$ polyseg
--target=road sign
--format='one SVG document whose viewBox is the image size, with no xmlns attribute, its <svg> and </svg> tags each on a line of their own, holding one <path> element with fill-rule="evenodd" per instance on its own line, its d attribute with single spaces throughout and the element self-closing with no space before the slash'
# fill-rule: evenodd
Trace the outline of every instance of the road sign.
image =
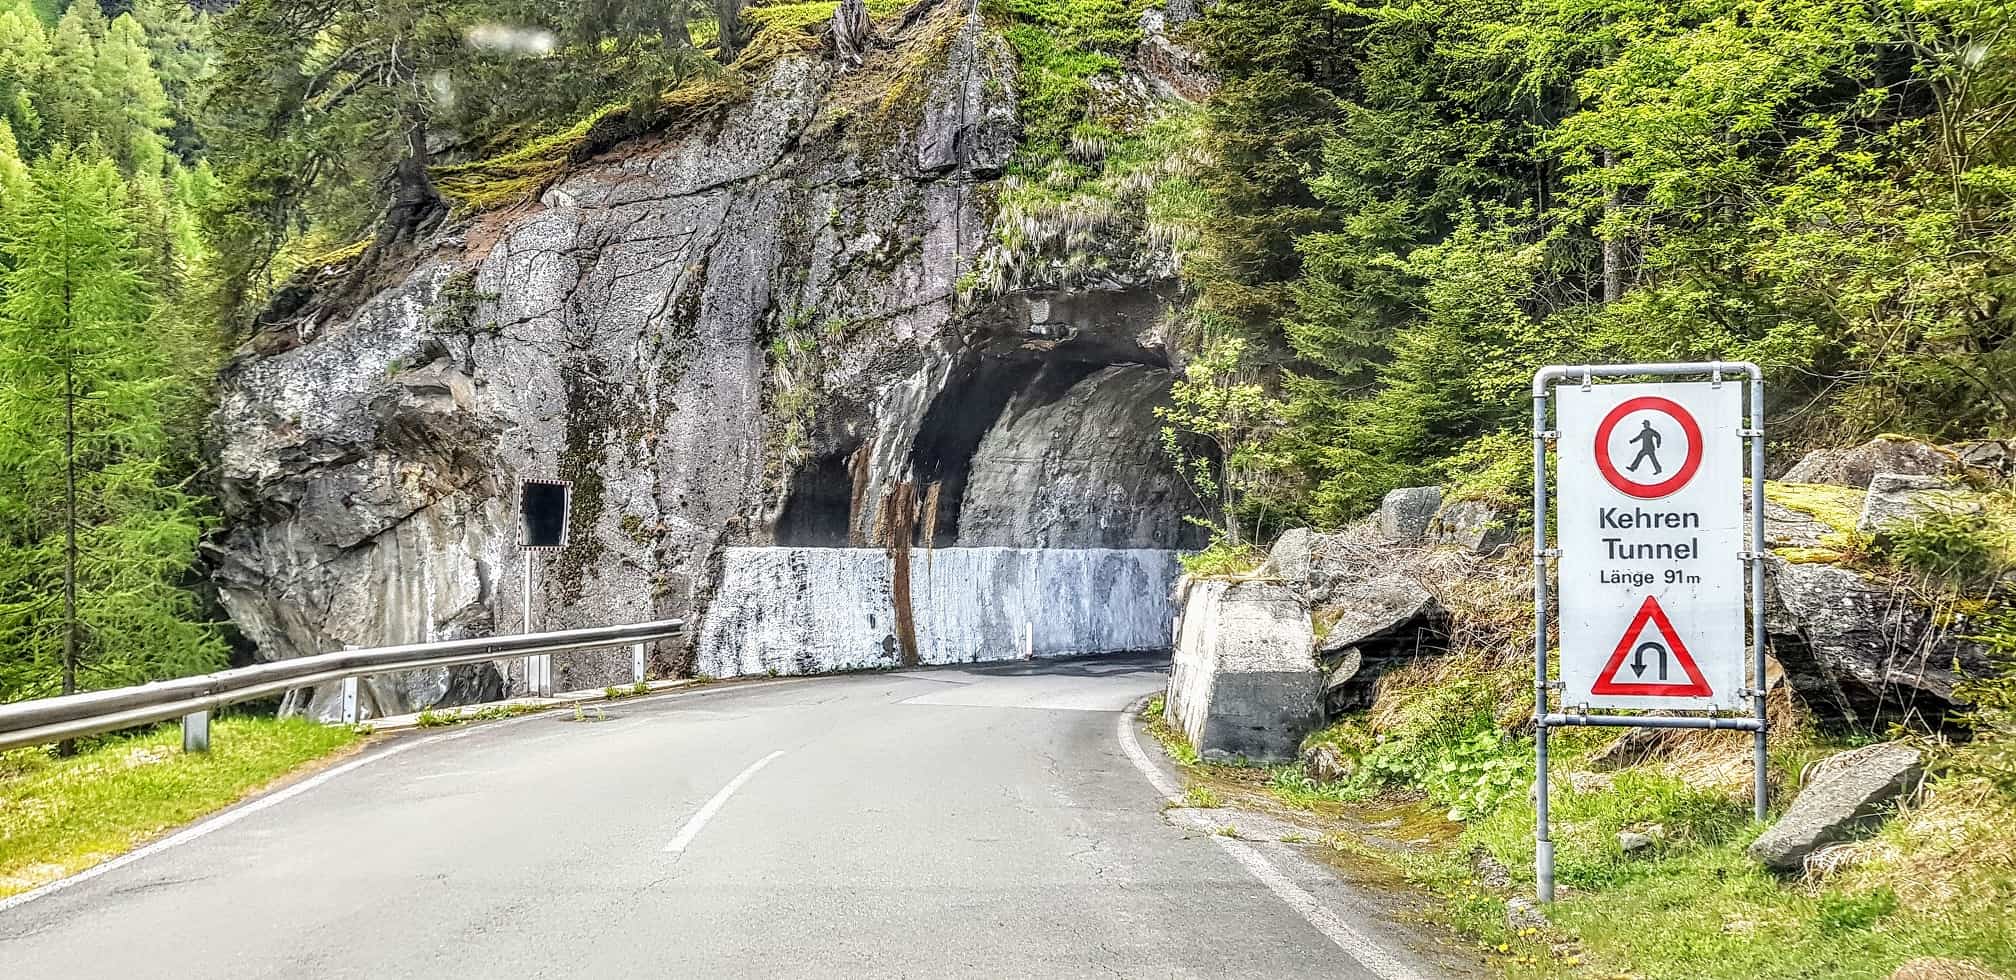
<svg viewBox="0 0 2016 980">
<path fill-rule="evenodd" d="M 566 546 L 568 534 L 567 519 L 571 494 L 571 483 L 567 481 L 532 478 L 521 482 L 521 516 L 520 543 L 526 550 L 556 550 Z"/>
<path fill-rule="evenodd" d="M 1692 710 L 1741 708 L 1745 663 L 1745 575 L 1743 535 L 1742 385 L 1703 383 L 1564 385 L 1557 387 L 1559 581 L 1563 707 L 1652 708 Z"/>
</svg>

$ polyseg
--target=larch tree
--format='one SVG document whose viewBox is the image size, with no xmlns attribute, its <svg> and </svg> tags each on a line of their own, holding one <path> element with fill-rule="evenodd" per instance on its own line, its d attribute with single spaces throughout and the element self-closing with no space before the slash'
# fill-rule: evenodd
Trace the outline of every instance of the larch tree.
<svg viewBox="0 0 2016 980">
<path fill-rule="evenodd" d="M 0 278 L 0 528 L 0 701 L 195 673 L 222 665 L 227 652 L 214 626 L 201 620 L 193 595 L 184 588 L 205 523 L 197 498 L 166 480 L 164 406 L 177 379 L 151 326 L 156 306 L 136 249 L 121 175 L 112 163 L 60 149 L 39 160 L 28 172 L 26 194 L 8 217 L 4 243 L 9 266 Z"/>
</svg>

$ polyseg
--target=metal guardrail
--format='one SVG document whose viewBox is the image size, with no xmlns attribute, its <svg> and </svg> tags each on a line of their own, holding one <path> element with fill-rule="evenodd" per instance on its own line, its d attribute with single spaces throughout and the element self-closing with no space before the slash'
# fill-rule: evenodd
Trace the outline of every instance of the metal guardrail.
<svg viewBox="0 0 2016 980">
<path fill-rule="evenodd" d="M 540 655 L 666 639 L 683 633 L 684 621 L 668 620 L 636 624 L 432 642 L 327 653 L 128 687 L 0 705 L 0 750 L 117 730 L 207 712 L 231 704 L 277 695 L 287 690 L 375 674 L 481 662 L 515 656 Z"/>
</svg>

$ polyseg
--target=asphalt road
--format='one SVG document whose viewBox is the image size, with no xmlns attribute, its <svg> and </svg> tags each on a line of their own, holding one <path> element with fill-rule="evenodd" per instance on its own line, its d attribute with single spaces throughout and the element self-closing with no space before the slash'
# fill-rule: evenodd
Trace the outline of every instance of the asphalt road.
<svg viewBox="0 0 2016 980">
<path fill-rule="evenodd" d="M 264 801 L 215 829 L 0 913 L 0 977 L 814 977 L 1439 977 L 1363 896 L 1287 845 L 1232 842 L 1162 813 L 1163 795 L 1122 744 L 1122 708 L 1164 685 L 1164 660 L 1110 658 L 726 685 L 610 706 L 607 720 L 576 722 L 568 712 L 391 739 L 345 769 L 285 798 Z"/>
</svg>

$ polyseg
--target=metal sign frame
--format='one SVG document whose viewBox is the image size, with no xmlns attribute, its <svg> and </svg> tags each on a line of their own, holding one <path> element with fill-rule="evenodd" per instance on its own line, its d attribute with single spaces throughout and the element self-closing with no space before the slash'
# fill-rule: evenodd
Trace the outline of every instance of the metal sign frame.
<svg viewBox="0 0 2016 980">
<path fill-rule="evenodd" d="M 1551 902 L 1554 897 L 1554 856 L 1549 824 L 1548 731 L 1552 727 L 1586 726 L 1721 729 L 1753 732 L 1755 756 L 1754 815 L 1760 822 L 1766 817 L 1768 772 L 1763 580 L 1765 545 L 1763 496 L 1764 448 L 1762 371 L 1755 363 L 1718 361 L 1653 364 L 1545 366 L 1533 378 L 1533 550 L 1535 635 L 1536 885 L 1538 901 Z M 1749 467 L 1749 547 L 1737 555 L 1747 568 L 1752 686 L 1737 693 L 1752 700 L 1751 716 L 1718 716 L 1710 712 L 1666 717 L 1587 714 L 1550 710 L 1549 693 L 1563 685 L 1549 677 L 1548 651 L 1550 559 L 1559 558 L 1561 550 L 1548 544 L 1548 512 L 1547 453 L 1559 434 L 1548 422 L 1555 384 L 1577 384 L 1588 390 L 1598 378 L 1678 377 L 1707 376 L 1709 383 L 1720 387 L 1732 374 L 1748 385 L 1748 422 L 1738 433 L 1747 443 Z"/>
<path fill-rule="evenodd" d="M 520 479 L 520 490 L 519 523 L 517 543 L 521 549 L 529 551 L 562 551 L 569 542 L 571 527 L 571 508 L 572 481 L 549 478 L 524 477 Z M 562 511 L 560 527 L 559 543 L 555 545 L 532 545 L 527 543 L 529 537 L 528 532 L 525 487 L 534 486 L 559 486 L 562 491 Z"/>
</svg>

